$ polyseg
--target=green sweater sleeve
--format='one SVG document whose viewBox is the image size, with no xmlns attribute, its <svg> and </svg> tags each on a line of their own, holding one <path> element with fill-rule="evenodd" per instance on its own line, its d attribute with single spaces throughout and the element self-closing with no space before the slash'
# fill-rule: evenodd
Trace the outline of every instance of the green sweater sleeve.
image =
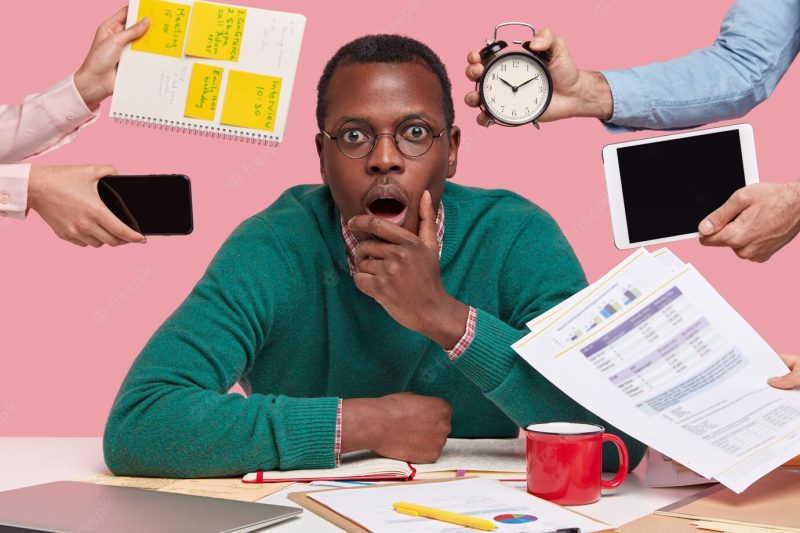
<svg viewBox="0 0 800 533">
<path fill-rule="evenodd" d="M 107 465 L 117 475 L 176 477 L 202 477 L 233 476 L 259 469 L 327 468 L 335 466 L 334 443 L 338 398 L 294 398 L 278 395 L 251 394 L 248 398 L 227 391 L 248 372 L 279 316 L 277 311 L 291 305 L 294 282 L 285 251 L 271 228 L 262 220 L 252 217 L 237 229 L 219 251 L 207 271 L 186 300 L 158 330 L 135 361 L 121 387 L 110 414 L 104 434 L 104 452 Z"/>
<path fill-rule="evenodd" d="M 499 275 L 500 304 L 499 317 L 478 308 L 475 335 L 469 346 L 454 362 L 464 375 L 479 387 L 488 398 L 521 427 L 534 423 L 557 421 L 591 422 L 603 425 L 608 432 L 619 435 L 625 442 L 629 452 L 631 470 L 637 465 L 646 451 L 646 446 L 611 426 L 581 406 L 553 385 L 519 356 L 510 346 L 529 332 L 526 323 L 586 286 L 585 276 L 569 244 L 552 218 L 536 207 L 513 239 Z M 611 446 L 604 446 L 604 470 L 615 471 L 618 467 L 617 452 Z"/>
</svg>

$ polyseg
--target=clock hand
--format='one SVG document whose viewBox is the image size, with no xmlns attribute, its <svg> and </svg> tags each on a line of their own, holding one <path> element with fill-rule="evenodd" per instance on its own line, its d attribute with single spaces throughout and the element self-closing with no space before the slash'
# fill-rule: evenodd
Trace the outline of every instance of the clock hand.
<svg viewBox="0 0 800 533">
<path fill-rule="evenodd" d="M 513 92 L 516 92 L 518 88 L 511 84 L 501 77 L 498 76 L 498 79 L 504 83 L 511 88 Z"/>
<path fill-rule="evenodd" d="M 538 73 L 537 75 L 532 78 L 531 78 L 519 85 L 514 88 L 515 91 L 526 84 L 537 79 L 539 77 Z"/>
</svg>

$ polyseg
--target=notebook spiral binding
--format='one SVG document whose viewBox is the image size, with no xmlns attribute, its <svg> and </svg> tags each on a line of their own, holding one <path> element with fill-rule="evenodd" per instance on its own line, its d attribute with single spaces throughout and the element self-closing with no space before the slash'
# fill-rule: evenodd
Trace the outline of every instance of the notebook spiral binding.
<svg viewBox="0 0 800 533">
<path fill-rule="evenodd" d="M 120 113 L 112 113 L 112 117 L 115 122 L 121 124 L 141 126 L 175 132 L 186 133 L 222 139 L 275 147 L 280 146 L 280 141 L 273 135 L 251 132 L 244 132 L 218 126 L 208 126 L 191 124 L 183 122 L 166 120 L 143 116 Z"/>
</svg>

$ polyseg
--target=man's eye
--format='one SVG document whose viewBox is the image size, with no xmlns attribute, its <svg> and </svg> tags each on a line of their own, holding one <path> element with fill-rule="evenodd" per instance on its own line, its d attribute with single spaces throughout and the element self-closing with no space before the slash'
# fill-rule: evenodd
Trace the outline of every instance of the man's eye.
<svg viewBox="0 0 800 533">
<path fill-rule="evenodd" d="M 430 134 L 429 129 L 425 126 L 417 124 L 413 125 L 409 125 L 403 130 L 402 135 L 406 140 L 421 141 L 426 140 Z"/>
<path fill-rule="evenodd" d="M 368 139 L 368 134 L 360 130 L 353 129 L 349 130 L 346 130 L 341 136 L 344 141 L 348 143 L 356 144 L 366 142 Z"/>
</svg>

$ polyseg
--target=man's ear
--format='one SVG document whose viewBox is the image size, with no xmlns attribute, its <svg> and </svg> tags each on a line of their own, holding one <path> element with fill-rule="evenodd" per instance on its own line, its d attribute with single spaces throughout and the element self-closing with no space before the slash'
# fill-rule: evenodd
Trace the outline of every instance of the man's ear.
<svg viewBox="0 0 800 533">
<path fill-rule="evenodd" d="M 458 151 L 460 144 L 460 128 L 453 126 L 450 128 L 449 141 L 449 147 L 448 166 L 447 179 L 451 178 L 456 174 L 457 166 Z"/>
<path fill-rule="evenodd" d="M 325 168 L 323 152 L 323 136 L 320 132 L 315 135 L 315 141 L 316 149 L 318 154 L 320 165 L 320 172 L 323 183 L 327 185 L 327 178 Z"/>
</svg>

